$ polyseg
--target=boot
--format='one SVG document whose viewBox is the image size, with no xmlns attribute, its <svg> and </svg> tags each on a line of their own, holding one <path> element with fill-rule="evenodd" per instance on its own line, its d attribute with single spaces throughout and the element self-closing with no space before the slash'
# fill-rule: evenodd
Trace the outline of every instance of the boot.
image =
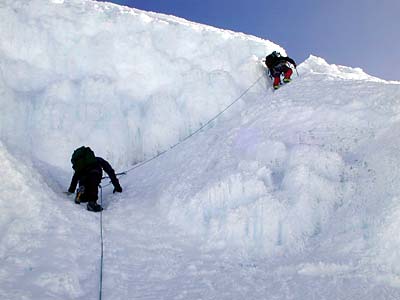
<svg viewBox="0 0 400 300">
<path fill-rule="evenodd" d="M 76 204 L 80 204 L 82 202 L 86 202 L 84 201 L 83 201 L 83 197 L 85 189 L 85 187 L 84 186 L 80 186 L 77 191 L 76 193 L 75 202 Z"/>
<path fill-rule="evenodd" d="M 98 204 L 94 201 L 89 201 L 87 205 L 87 210 L 90 211 L 97 212 L 101 212 L 103 210 L 102 206 Z"/>
<path fill-rule="evenodd" d="M 273 87 L 275 90 L 279 88 L 281 83 L 281 81 L 280 76 L 276 76 L 278 77 L 274 77 Z"/>
</svg>

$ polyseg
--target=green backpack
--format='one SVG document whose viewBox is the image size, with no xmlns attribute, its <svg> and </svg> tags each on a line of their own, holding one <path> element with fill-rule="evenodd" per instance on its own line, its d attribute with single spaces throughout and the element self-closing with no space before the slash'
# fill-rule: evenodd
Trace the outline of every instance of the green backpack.
<svg viewBox="0 0 400 300">
<path fill-rule="evenodd" d="M 82 146 L 74 151 L 72 156 L 71 158 L 72 168 L 76 171 L 74 172 L 80 173 L 85 170 L 85 169 L 91 165 L 93 165 L 98 162 L 97 161 L 94 152 L 88 147 Z"/>
</svg>

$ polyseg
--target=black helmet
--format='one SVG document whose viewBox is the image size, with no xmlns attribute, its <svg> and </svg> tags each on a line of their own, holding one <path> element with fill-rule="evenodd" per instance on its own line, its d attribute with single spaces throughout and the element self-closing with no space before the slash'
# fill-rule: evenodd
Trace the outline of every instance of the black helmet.
<svg viewBox="0 0 400 300">
<path fill-rule="evenodd" d="M 279 52 L 275 51 L 274 52 L 273 50 L 272 55 L 276 57 L 280 57 L 281 56 Z"/>
</svg>

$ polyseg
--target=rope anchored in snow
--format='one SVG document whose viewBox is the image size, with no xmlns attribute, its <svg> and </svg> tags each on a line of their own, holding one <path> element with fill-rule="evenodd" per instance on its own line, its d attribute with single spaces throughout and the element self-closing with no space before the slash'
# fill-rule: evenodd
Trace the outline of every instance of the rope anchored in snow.
<svg viewBox="0 0 400 300">
<path fill-rule="evenodd" d="M 264 75 L 261 75 L 258 79 L 251 84 L 244 92 L 231 103 L 220 112 L 203 125 L 201 126 L 195 131 L 187 136 L 183 139 L 172 146 L 170 148 L 159 153 L 153 157 L 138 164 L 134 166 L 126 171 L 122 172 L 116 174 L 116 176 L 126 175 L 127 173 L 148 163 L 153 160 L 154 160 L 180 144 L 184 142 L 199 132 L 215 120 L 224 113 L 237 102 L 244 97 L 244 95 L 248 93 L 260 80 Z M 100 230 L 101 252 L 100 264 L 99 287 L 99 300 L 103 299 L 102 298 L 103 273 L 104 259 L 104 253 L 103 230 L 103 213 L 104 212 L 100 211 Z M 102 191 L 103 187 L 105 187 L 111 184 L 110 182 L 103 186 L 99 185 L 100 189 L 100 205 L 103 206 L 103 202 Z M 110 178 L 106 176 L 101 179 Z"/>
</svg>

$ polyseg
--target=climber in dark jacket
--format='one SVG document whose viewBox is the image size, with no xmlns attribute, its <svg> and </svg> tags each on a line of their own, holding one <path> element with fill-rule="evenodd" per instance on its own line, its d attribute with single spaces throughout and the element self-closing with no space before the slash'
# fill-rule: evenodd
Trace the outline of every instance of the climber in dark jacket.
<svg viewBox="0 0 400 300">
<path fill-rule="evenodd" d="M 290 82 L 293 71 L 289 64 L 290 62 L 296 69 L 296 64 L 294 60 L 289 57 L 281 56 L 279 52 L 274 51 L 265 58 L 265 63 L 269 70 L 270 74 L 274 79 L 273 86 L 274 89 L 279 89 L 281 81 L 280 75 L 284 73 L 284 79 L 282 80 L 286 83 Z"/>
<path fill-rule="evenodd" d="M 88 202 L 87 207 L 88 210 L 97 212 L 103 209 L 97 202 L 98 198 L 98 187 L 101 181 L 103 173 L 103 169 L 107 173 L 114 187 L 114 192 L 122 192 L 122 188 L 116 175 L 115 172 L 109 163 L 101 157 L 95 157 L 93 151 L 88 147 L 82 147 L 75 150 L 71 160 L 73 164 L 74 172 L 68 192 L 73 194 L 79 182 L 79 188 L 75 199 L 75 203 L 80 204 L 80 202 Z"/>
</svg>

